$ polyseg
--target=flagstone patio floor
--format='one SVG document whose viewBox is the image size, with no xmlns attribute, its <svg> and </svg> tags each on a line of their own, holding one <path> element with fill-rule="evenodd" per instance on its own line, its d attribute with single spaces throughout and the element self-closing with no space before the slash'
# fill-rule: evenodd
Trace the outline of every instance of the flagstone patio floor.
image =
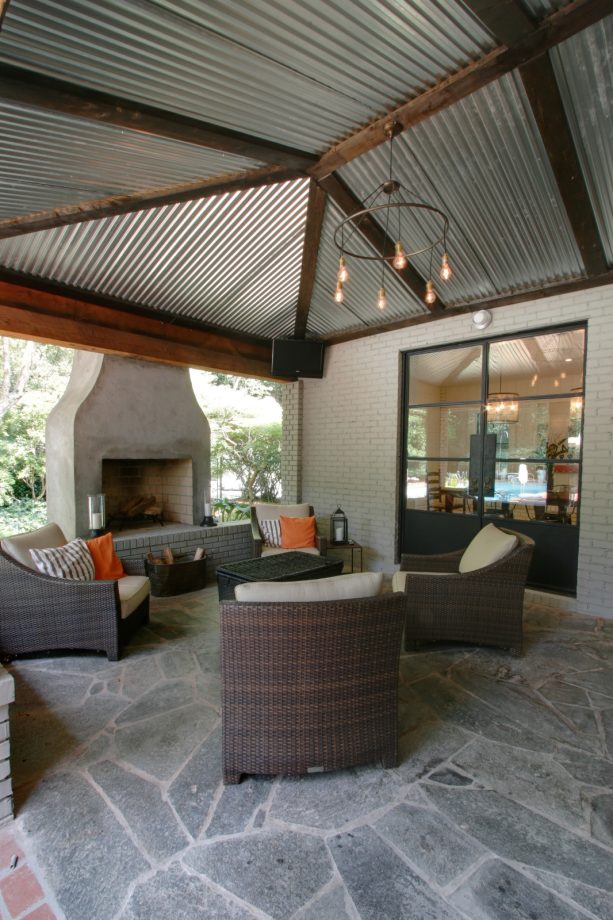
<svg viewBox="0 0 613 920">
<path fill-rule="evenodd" d="M 13 662 L 17 701 L 11 709 L 12 763 L 16 818 L 0 840 L 0 916 L 38 920 L 226 920 L 444 920 L 613 918 L 613 623 L 527 604 L 525 656 L 465 646 L 429 646 L 400 658 L 401 758 L 396 770 L 375 766 L 298 778 L 250 778 L 231 788 L 221 784 L 219 639 L 215 588 L 178 598 L 154 599 L 151 626 L 141 631 L 118 664 L 95 655 L 61 656 Z M 10 901 L 18 871 L 29 873 L 30 899 Z M 20 856 L 14 869 L 7 862 L 12 848 Z"/>
</svg>

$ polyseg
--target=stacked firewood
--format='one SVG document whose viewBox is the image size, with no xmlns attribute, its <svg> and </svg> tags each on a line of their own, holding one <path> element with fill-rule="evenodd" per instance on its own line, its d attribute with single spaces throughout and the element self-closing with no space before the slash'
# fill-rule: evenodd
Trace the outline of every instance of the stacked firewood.
<svg viewBox="0 0 613 920">
<path fill-rule="evenodd" d="M 162 513 L 162 508 L 154 495 L 137 495 L 123 504 L 118 510 L 118 515 L 124 519 L 133 519 L 144 515 L 154 517 L 160 517 Z"/>
<path fill-rule="evenodd" d="M 166 546 L 163 551 L 161 557 L 157 557 L 151 552 L 148 553 L 147 558 L 150 563 L 155 564 L 173 564 L 175 560 L 174 554 L 169 546 Z M 206 554 L 204 547 L 197 547 L 194 554 L 193 559 L 194 561 L 202 559 Z"/>
</svg>

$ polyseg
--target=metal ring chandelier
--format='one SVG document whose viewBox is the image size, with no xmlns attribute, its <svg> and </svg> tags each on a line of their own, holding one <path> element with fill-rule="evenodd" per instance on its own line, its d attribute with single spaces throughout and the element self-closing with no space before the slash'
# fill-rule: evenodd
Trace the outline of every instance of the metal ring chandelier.
<svg viewBox="0 0 613 920">
<path fill-rule="evenodd" d="M 448 217 L 443 211 L 421 200 L 407 200 L 402 196 L 409 192 L 393 175 L 393 139 L 403 129 L 398 122 L 388 122 L 384 127 L 385 136 L 389 141 L 389 177 L 372 191 L 363 202 L 364 207 L 342 220 L 336 227 L 334 233 L 334 242 L 340 252 L 334 299 L 336 303 L 343 303 L 345 298 L 345 286 L 349 280 L 346 257 L 381 262 L 381 282 L 376 305 L 383 310 L 387 304 L 385 285 L 385 264 L 389 263 L 400 272 L 407 267 L 409 258 L 430 252 L 430 267 L 424 295 L 425 302 L 430 305 L 436 302 L 437 296 L 432 279 L 432 271 L 434 252 L 438 246 L 442 246 L 442 258 L 438 275 L 442 281 L 447 281 L 453 276 L 447 252 Z M 402 214 L 408 210 L 416 213 L 423 210 L 433 217 L 436 226 L 435 235 L 419 242 L 411 249 L 402 240 Z M 351 240 L 360 228 L 360 223 L 373 219 L 383 230 L 381 253 L 369 254 L 352 247 Z"/>
</svg>

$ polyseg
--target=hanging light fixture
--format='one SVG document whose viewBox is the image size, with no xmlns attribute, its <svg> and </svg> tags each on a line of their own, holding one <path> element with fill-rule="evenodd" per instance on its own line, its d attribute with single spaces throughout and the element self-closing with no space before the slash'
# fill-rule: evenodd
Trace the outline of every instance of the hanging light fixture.
<svg viewBox="0 0 613 920">
<path fill-rule="evenodd" d="M 495 423 L 507 423 L 512 424 L 517 423 L 519 414 L 519 394 L 515 392 L 505 391 L 502 390 L 502 376 L 500 372 L 499 379 L 499 390 L 494 392 L 488 392 L 487 403 L 485 408 L 488 414 L 488 421 Z"/>
<path fill-rule="evenodd" d="M 393 139 L 402 129 L 400 123 L 391 121 L 384 126 L 385 135 L 389 142 L 389 161 L 388 178 L 379 184 L 364 200 L 362 208 L 340 222 L 334 231 L 334 241 L 341 253 L 334 299 L 337 304 L 344 301 L 343 286 L 350 279 L 345 257 L 381 262 L 382 266 L 377 305 L 382 310 L 387 304 L 384 280 L 385 264 L 389 263 L 398 271 L 405 269 L 413 256 L 430 253 L 430 266 L 424 294 L 424 301 L 430 305 L 436 301 L 437 295 L 432 278 L 433 254 L 440 245 L 442 252 L 439 276 L 443 282 L 449 281 L 453 273 L 447 250 L 447 239 L 449 220 L 445 213 L 415 196 L 410 200 L 408 191 L 393 176 Z M 383 240 L 382 251 L 378 254 L 368 254 L 352 245 L 352 238 L 362 223 L 372 219 L 383 225 Z M 401 222 L 411 214 L 416 219 L 420 214 L 429 216 L 434 228 L 429 234 L 420 239 L 412 238 L 410 243 Z"/>
<path fill-rule="evenodd" d="M 574 394 L 571 398 L 570 407 L 571 415 L 576 418 L 582 414 L 583 408 L 583 387 L 573 387 L 570 392 Z"/>
</svg>

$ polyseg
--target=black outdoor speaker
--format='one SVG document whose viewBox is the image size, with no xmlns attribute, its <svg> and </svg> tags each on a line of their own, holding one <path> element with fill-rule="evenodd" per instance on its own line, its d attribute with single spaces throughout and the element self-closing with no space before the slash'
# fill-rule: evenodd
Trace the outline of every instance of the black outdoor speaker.
<svg viewBox="0 0 613 920">
<path fill-rule="evenodd" d="M 284 377 L 304 377 L 319 378 L 323 377 L 324 353 L 325 343 L 320 341 L 301 339 L 278 338 L 273 340 L 272 347 L 272 361 L 271 372 L 273 376 Z"/>
</svg>

